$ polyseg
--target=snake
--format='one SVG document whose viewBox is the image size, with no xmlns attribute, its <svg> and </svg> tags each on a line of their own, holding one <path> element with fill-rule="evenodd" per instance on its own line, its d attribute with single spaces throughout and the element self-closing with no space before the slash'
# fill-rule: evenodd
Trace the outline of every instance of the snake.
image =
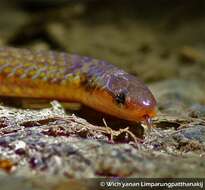
<svg viewBox="0 0 205 190">
<path fill-rule="evenodd" d="M 76 54 L 70 54 L 65 52 L 61 52 L 48 50 L 33 50 L 24 48 L 4 47 L 0 47 L 0 96 L 5 97 L 33 98 L 38 99 L 57 100 L 65 102 L 77 102 L 99 111 L 115 117 L 129 121 L 151 123 L 152 118 L 156 115 L 156 111 L 157 103 L 155 97 L 145 83 L 136 76 L 132 75 L 112 64 L 106 61 Z"/>
</svg>

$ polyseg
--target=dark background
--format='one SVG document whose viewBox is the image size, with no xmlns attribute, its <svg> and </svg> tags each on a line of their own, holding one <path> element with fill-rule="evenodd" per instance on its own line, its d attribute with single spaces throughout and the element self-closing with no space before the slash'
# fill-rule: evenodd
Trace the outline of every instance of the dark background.
<svg viewBox="0 0 205 190">
<path fill-rule="evenodd" d="M 205 35 L 205 15 L 204 11 L 205 5 L 205 1 L 171 1 L 165 0 L 151 1 L 147 0 L 143 1 L 125 1 L 121 0 L 117 1 L 101 0 L 60 0 L 56 1 L 40 0 L 17 0 L 13 1 L 0 1 L 0 46 L 8 46 L 27 47 L 37 49 L 51 49 L 78 53 L 83 55 L 87 55 L 106 60 L 121 67 L 134 74 L 139 76 L 148 82 L 153 82 L 168 79 L 178 78 L 188 80 L 194 80 L 198 83 L 204 81 L 205 77 L 204 71 L 205 63 L 204 49 Z"/>
</svg>

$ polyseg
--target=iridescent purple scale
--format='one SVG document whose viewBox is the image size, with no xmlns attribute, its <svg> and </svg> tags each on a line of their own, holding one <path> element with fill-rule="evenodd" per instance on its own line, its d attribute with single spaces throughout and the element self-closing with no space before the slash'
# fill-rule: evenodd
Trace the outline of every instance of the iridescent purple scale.
<svg viewBox="0 0 205 190">
<path fill-rule="evenodd" d="M 82 58 L 82 62 L 85 63 L 91 63 L 93 59 L 91 57 L 83 56 Z"/>
<path fill-rule="evenodd" d="M 70 68 L 73 72 L 77 72 L 75 71 L 78 70 L 82 67 L 82 62 L 81 57 L 77 55 L 73 55 L 72 58 L 72 66 L 71 64 Z"/>
</svg>

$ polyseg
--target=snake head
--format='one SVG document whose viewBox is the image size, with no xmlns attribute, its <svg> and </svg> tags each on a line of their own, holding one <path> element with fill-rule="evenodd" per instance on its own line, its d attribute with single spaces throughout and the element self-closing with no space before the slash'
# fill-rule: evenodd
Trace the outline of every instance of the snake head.
<svg viewBox="0 0 205 190">
<path fill-rule="evenodd" d="M 124 113 L 124 118 L 128 120 L 137 121 L 150 121 L 148 120 L 156 115 L 156 101 L 153 95 L 146 85 L 140 80 L 136 77 L 124 72 L 125 71 L 120 71 L 122 72 L 115 73 L 114 75 L 110 76 L 107 88 L 112 95 L 113 97 L 113 102 L 120 108 L 122 113 Z"/>
</svg>

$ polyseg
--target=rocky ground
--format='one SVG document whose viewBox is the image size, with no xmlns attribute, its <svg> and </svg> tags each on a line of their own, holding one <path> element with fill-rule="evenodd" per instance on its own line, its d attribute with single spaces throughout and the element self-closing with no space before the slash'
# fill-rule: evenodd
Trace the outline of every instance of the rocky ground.
<svg viewBox="0 0 205 190">
<path fill-rule="evenodd" d="M 19 108 L 14 105 L 9 107 L 4 104 L 0 107 L 0 182 L 2 188 L 9 189 L 20 189 L 24 188 L 37 189 L 41 188 L 48 189 L 65 189 L 70 186 L 77 189 L 89 189 L 89 185 L 82 187 L 83 181 L 77 182 L 67 179 L 111 176 L 116 177 L 205 177 L 205 169 L 205 82 L 205 16 L 203 11 L 205 6 L 204 1 L 179 1 L 159 1 L 149 6 L 150 1 L 143 3 L 131 3 L 120 1 L 116 4 L 109 1 L 98 0 L 86 1 L 53 1 L 39 0 L 35 3 L 19 0 L 9 4 L 2 0 L 0 8 L 0 46 L 26 47 L 36 49 L 51 49 L 86 55 L 106 60 L 123 68 L 129 72 L 142 78 L 150 87 L 158 102 L 158 114 L 154 121 L 155 128 L 149 134 L 145 131 L 142 139 L 142 135 L 138 135 L 141 128 L 138 124 L 133 132 L 123 124 L 118 124 L 118 128 L 112 129 L 105 123 L 99 126 L 93 124 L 80 117 L 73 115 L 72 111 L 66 112 L 59 102 L 53 101 L 49 108 L 36 110 Z M 10 183 L 11 179 L 15 183 Z"/>
</svg>

